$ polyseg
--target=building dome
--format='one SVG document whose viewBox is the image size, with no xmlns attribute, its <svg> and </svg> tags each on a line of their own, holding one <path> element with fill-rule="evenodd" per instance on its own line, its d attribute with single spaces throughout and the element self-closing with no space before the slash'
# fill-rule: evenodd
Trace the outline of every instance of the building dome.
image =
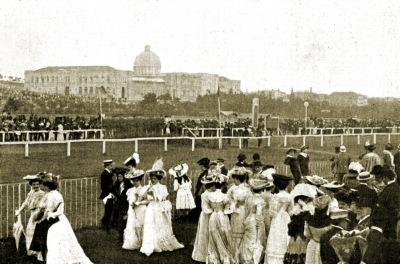
<svg viewBox="0 0 400 264">
<path fill-rule="evenodd" d="M 144 51 L 137 56 L 136 56 L 133 69 L 135 75 L 156 75 L 160 74 L 161 66 L 160 60 L 158 56 L 153 52 L 150 50 L 150 46 L 146 45 Z"/>
</svg>

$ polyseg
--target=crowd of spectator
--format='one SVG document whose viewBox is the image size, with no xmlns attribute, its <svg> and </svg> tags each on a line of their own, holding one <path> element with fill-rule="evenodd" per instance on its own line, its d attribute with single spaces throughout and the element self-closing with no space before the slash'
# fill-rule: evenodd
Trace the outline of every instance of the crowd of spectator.
<svg viewBox="0 0 400 264">
<path fill-rule="evenodd" d="M 84 118 L 86 117 L 77 116 L 73 118 L 66 116 L 60 116 L 52 119 L 45 116 L 32 115 L 28 117 L 24 115 L 13 116 L 9 113 L 4 112 L 0 118 L 0 131 L 5 132 L 1 134 L 5 141 L 36 141 L 59 140 L 87 138 L 92 138 L 95 136 L 94 132 L 83 133 L 81 130 L 92 129 L 96 129 L 100 128 L 100 121 L 98 117 Z M 72 130 L 72 133 L 64 133 L 64 130 Z M 29 130 L 29 134 L 25 133 Z"/>
</svg>

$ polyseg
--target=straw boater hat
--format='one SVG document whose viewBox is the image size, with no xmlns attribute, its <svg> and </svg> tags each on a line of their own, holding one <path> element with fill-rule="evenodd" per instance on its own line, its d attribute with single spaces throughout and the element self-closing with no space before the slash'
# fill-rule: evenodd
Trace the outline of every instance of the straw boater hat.
<svg viewBox="0 0 400 264">
<path fill-rule="evenodd" d="M 128 166 L 131 165 L 135 167 L 135 166 L 139 164 L 140 160 L 139 154 L 135 152 L 135 153 L 131 154 L 133 155 L 129 157 L 124 161 L 124 165 Z"/>
<path fill-rule="evenodd" d="M 317 186 L 321 186 L 327 183 L 328 183 L 328 181 L 322 177 L 321 177 L 317 175 L 312 175 L 314 176 L 305 176 L 305 179 L 311 184 Z"/>
<path fill-rule="evenodd" d="M 364 169 L 364 167 L 360 164 L 362 163 L 356 162 L 351 162 L 349 165 L 348 169 L 350 170 L 348 171 L 354 171 L 358 173 L 362 172 Z"/>
<path fill-rule="evenodd" d="M 145 175 L 145 171 L 137 169 L 137 170 L 132 171 L 134 172 L 130 172 L 126 174 L 125 173 L 125 178 L 131 180 L 133 180 L 144 176 Z"/>
<path fill-rule="evenodd" d="M 32 181 L 41 181 L 41 177 L 37 174 L 33 175 L 27 175 L 23 177 L 23 180 Z"/>
<path fill-rule="evenodd" d="M 345 184 L 340 184 L 336 181 L 332 181 L 332 182 L 327 183 L 321 186 L 324 188 L 330 190 L 337 190 L 343 187 L 344 185 Z"/>
<path fill-rule="evenodd" d="M 297 150 L 295 148 L 291 147 L 286 151 L 286 154 L 288 154 L 292 151 L 294 151 L 296 154 Z"/>
<path fill-rule="evenodd" d="M 189 169 L 189 166 L 185 163 L 181 164 L 180 164 L 174 167 L 169 169 L 168 173 L 172 176 L 174 176 L 174 178 L 178 178 L 184 175 L 186 175 Z"/>
<path fill-rule="evenodd" d="M 342 209 L 338 208 L 334 208 L 336 209 L 331 210 L 329 214 L 329 216 L 332 220 L 336 220 L 343 219 L 347 221 L 351 221 L 348 218 L 349 211 L 347 210 Z"/>
<path fill-rule="evenodd" d="M 298 183 L 291 192 L 291 196 L 294 198 L 298 196 L 305 196 L 310 198 L 313 199 L 317 196 L 317 192 L 315 188 L 309 185 L 310 184 Z"/>
<path fill-rule="evenodd" d="M 273 183 L 267 180 L 263 179 L 260 179 L 254 178 L 249 180 L 249 184 L 252 190 L 259 190 L 272 188 L 274 185 Z"/>
<path fill-rule="evenodd" d="M 166 172 L 163 168 L 163 163 L 162 158 L 155 161 L 152 167 L 152 169 L 146 171 L 146 175 L 147 174 L 150 176 L 159 176 L 164 177 L 166 176 Z"/>
<path fill-rule="evenodd" d="M 230 170 L 229 170 L 227 175 L 228 177 L 241 176 L 251 176 L 252 174 L 252 172 L 244 167 L 235 167 Z"/>
<path fill-rule="evenodd" d="M 105 165 L 109 165 L 114 162 L 113 161 L 112 159 L 105 159 L 107 160 L 103 160 L 103 164 Z"/>
<path fill-rule="evenodd" d="M 368 172 L 369 171 L 365 171 L 358 174 L 360 175 L 357 176 L 357 180 L 360 181 L 366 181 L 370 180 L 374 178 L 375 177 Z"/>
</svg>

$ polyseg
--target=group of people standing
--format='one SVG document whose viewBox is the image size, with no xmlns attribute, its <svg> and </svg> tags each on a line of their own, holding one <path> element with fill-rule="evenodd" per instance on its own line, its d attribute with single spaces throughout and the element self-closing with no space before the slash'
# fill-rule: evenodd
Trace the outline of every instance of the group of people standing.
<svg viewBox="0 0 400 264">
<path fill-rule="evenodd" d="M 61 193 L 57 190 L 59 181 L 59 177 L 50 173 L 42 172 L 35 175 L 28 175 L 23 178 L 31 184 L 31 189 L 22 205 L 14 212 L 17 218 L 23 210 L 30 210 L 30 217 L 26 227 L 25 240 L 27 254 L 40 262 L 44 262 L 50 264 L 64 264 L 73 263 L 90 264 L 92 263 L 86 255 L 79 244 L 68 219 L 64 214 L 64 201 Z"/>
</svg>

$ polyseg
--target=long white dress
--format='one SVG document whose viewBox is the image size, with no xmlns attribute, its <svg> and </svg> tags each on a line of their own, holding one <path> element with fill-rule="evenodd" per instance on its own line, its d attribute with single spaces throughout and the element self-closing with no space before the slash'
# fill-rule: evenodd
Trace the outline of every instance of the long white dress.
<svg viewBox="0 0 400 264">
<path fill-rule="evenodd" d="M 231 225 L 233 241 L 235 250 L 238 248 L 243 237 L 245 228 L 244 225 L 244 221 L 246 217 L 245 210 L 245 202 L 248 197 L 252 194 L 249 188 L 244 184 L 246 183 L 241 183 L 229 193 L 229 198 L 232 203 L 231 207 L 232 211 L 231 221 Z"/>
<path fill-rule="evenodd" d="M 176 197 L 176 208 L 177 210 L 184 209 L 193 209 L 196 207 L 194 199 L 192 193 L 192 183 L 190 180 L 187 182 L 183 182 L 183 179 L 180 185 L 177 179 L 175 179 L 174 182 L 174 191 L 176 191 L 177 192 Z"/>
<path fill-rule="evenodd" d="M 291 196 L 288 192 L 284 191 L 280 191 L 280 192 L 272 196 L 270 202 L 270 208 L 269 208 L 271 217 L 272 217 L 270 229 L 267 241 L 267 246 L 266 253 L 265 264 L 283 264 L 284 256 L 286 252 L 289 240 L 288 231 L 288 225 L 290 222 L 290 213 L 293 207 L 293 200 Z"/>
<path fill-rule="evenodd" d="M 27 196 L 25 200 L 21 206 L 19 210 L 21 211 L 26 208 L 30 211 L 30 217 L 27 224 L 26 228 L 25 237 L 27 253 L 27 255 L 31 256 L 33 255 L 37 255 L 38 252 L 33 251 L 29 249 L 30 247 L 34 232 L 36 224 L 37 223 L 33 220 L 35 219 L 37 214 L 40 210 L 40 204 L 45 194 L 42 190 L 38 190 L 38 191 L 31 190 L 27 195 Z"/>
<path fill-rule="evenodd" d="M 73 264 L 77 263 L 84 264 L 91 264 L 90 259 L 85 254 L 78 241 L 68 220 L 64 214 L 64 201 L 62 195 L 56 190 L 51 190 L 47 195 L 46 211 L 45 214 L 49 218 L 54 218 L 58 217 L 59 221 L 50 226 L 47 236 L 47 247 L 46 264 Z"/>
<path fill-rule="evenodd" d="M 211 208 L 210 201 L 208 197 L 212 192 L 206 190 L 201 196 L 201 206 L 202 212 L 201 212 L 197 228 L 196 236 L 193 250 L 192 255 L 192 259 L 198 262 L 206 262 L 209 234 L 209 224 L 210 214 L 213 212 Z"/>
<path fill-rule="evenodd" d="M 147 195 L 148 204 L 145 215 L 143 229 L 143 236 L 142 245 L 140 251 L 141 252 L 148 256 L 154 252 L 171 251 L 185 247 L 179 243 L 173 233 L 172 227 L 171 214 L 172 204 L 167 200 L 168 194 L 167 186 L 157 183 L 157 184 L 146 187 L 152 189 L 153 193 Z"/>
<path fill-rule="evenodd" d="M 138 186 L 140 187 L 133 187 L 128 190 L 126 194 L 129 203 L 127 223 L 124 232 L 124 237 L 123 244 L 122 248 L 132 250 L 140 249 L 141 245 L 142 245 L 143 227 L 147 204 L 146 198 L 144 196 L 146 187 Z"/>
</svg>

